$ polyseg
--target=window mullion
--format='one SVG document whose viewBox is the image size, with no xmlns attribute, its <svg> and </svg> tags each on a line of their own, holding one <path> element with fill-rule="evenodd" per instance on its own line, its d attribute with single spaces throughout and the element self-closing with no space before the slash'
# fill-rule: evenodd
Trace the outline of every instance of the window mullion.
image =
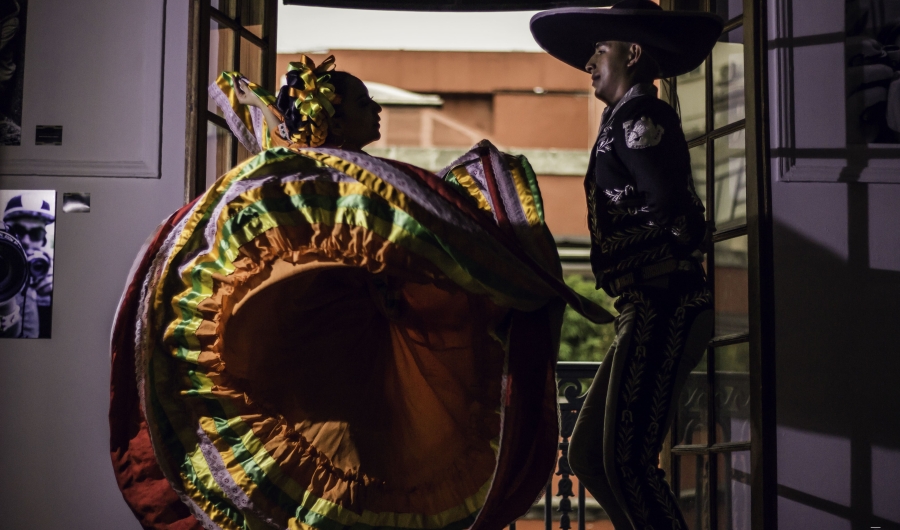
<svg viewBox="0 0 900 530">
<path fill-rule="evenodd" d="M 706 109 L 706 125 L 705 129 L 707 134 L 710 134 L 715 129 L 714 124 L 714 112 L 713 89 L 713 84 L 712 71 L 713 67 L 712 58 L 712 54 L 710 53 L 705 62 L 705 83 L 706 99 L 705 103 Z"/>
<path fill-rule="evenodd" d="M 739 120 L 714 130 L 707 135 L 709 139 L 714 140 L 727 136 L 735 132 L 745 129 L 746 125 L 746 120 L 744 119 Z"/>
<path fill-rule="evenodd" d="M 237 25 L 234 31 L 233 67 L 235 71 L 242 72 L 243 66 L 241 63 L 241 52 L 242 30 L 242 7 L 243 0 L 235 0 L 235 21 Z M 238 162 L 238 144 L 236 136 L 232 133 L 230 139 L 231 146 L 230 167 L 232 168 L 236 166 Z"/>
<path fill-rule="evenodd" d="M 751 449 L 751 442 L 726 442 L 713 445 L 695 444 L 689 444 L 673 447 L 672 452 L 679 455 L 690 455 L 705 456 L 724 453 L 742 452 Z"/>
<path fill-rule="evenodd" d="M 270 90 L 274 89 L 277 82 L 275 68 L 277 59 L 276 52 L 277 0 L 264 0 L 266 12 L 263 22 L 263 37 L 259 37 L 245 27 L 244 7 L 249 0 L 234 0 L 235 17 L 231 17 L 213 6 L 210 0 L 192 0 L 193 20 L 192 29 L 196 34 L 194 38 L 194 55 L 190 89 L 192 102 L 189 106 L 193 109 L 189 114 L 191 133 L 187 135 L 192 148 L 186 163 L 186 200 L 190 200 L 200 194 L 206 187 L 206 175 L 212 161 L 207 160 L 207 130 L 210 124 L 223 125 L 220 117 L 207 111 L 207 88 L 210 66 L 211 27 L 214 21 L 224 32 L 230 32 L 233 39 L 232 60 L 232 70 L 241 71 L 248 66 L 241 61 L 242 40 L 259 47 L 263 55 L 262 79 L 255 80 Z M 231 157 L 222 162 L 229 162 L 233 168 L 239 161 L 239 147 L 237 137 L 230 136 Z"/>
<path fill-rule="evenodd" d="M 711 342 L 711 347 L 716 348 L 747 342 L 750 336 L 746 333 L 738 333 L 736 334 L 731 334 L 713 338 Z"/>
<path fill-rule="evenodd" d="M 232 61 L 234 71 L 241 71 L 242 67 L 240 59 L 241 47 L 241 36 L 240 31 L 234 31 L 233 63 Z"/>
<path fill-rule="evenodd" d="M 688 148 L 689 149 L 705 144 L 709 138 L 708 139 L 708 135 L 703 135 L 687 142 Z"/>
<path fill-rule="evenodd" d="M 714 234 L 712 239 L 714 243 L 716 243 L 730 239 L 746 235 L 748 234 L 748 226 L 745 222 L 745 224 L 733 227 Z"/>
<path fill-rule="evenodd" d="M 230 130 L 226 120 L 222 117 L 207 110 L 205 112 L 206 116 L 206 120 L 215 124 L 227 130 Z"/>
<path fill-rule="evenodd" d="M 268 47 L 269 45 L 267 41 L 258 37 L 250 31 L 245 28 L 242 25 L 239 29 L 239 36 L 245 39 L 258 46 L 268 52 Z"/>
<path fill-rule="evenodd" d="M 723 30 L 723 34 L 726 34 L 731 31 L 743 25 L 743 14 L 741 14 L 725 22 Z"/>
<path fill-rule="evenodd" d="M 687 142 L 688 150 L 703 144 L 708 140 L 715 140 L 723 137 L 743 129 L 746 127 L 746 120 L 744 119 L 739 120 L 692 139 Z"/>
<path fill-rule="evenodd" d="M 707 351 L 707 425 L 707 446 L 710 447 L 716 444 L 717 440 L 716 417 L 716 377 L 715 350 L 714 346 L 708 346 Z M 716 519 L 717 497 L 717 458 L 707 450 L 708 488 L 710 510 L 709 515 L 709 528 L 718 528 Z M 715 295 L 713 298 L 713 311 L 715 311 L 714 306 Z M 712 288 L 713 294 L 715 290 L 713 283 Z"/>
<path fill-rule="evenodd" d="M 668 451 L 669 463 L 669 469 L 666 470 L 670 478 L 670 486 L 672 487 L 675 498 L 680 500 L 681 496 L 681 458 L 674 452 L 674 448 L 678 440 L 676 439 L 678 422 L 677 415 L 678 411 L 676 402 L 676 418 L 673 422 L 670 434 L 671 443 Z"/>
<path fill-rule="evenodd" d="M 755 530 L 776 528 L 778 517 L 775 395 L 775 338 L 773 310 L 774 305 L 773 268 L 773 225 L 771 205 L 771 186 L 767 98 L 767 3 L 756 0 L 743 0 L 744 24 L 745 89 L 746 113 L 748 124 L 746 137 L 747 171 L 748 257 L 749 261 L 748 280 L 750 307 L 751 464 L 751 528 Z"/>
<path fill-rule="evenodd" d="M 715 128 L 713 71 L 712 52 L 706 59 L 705 75 L 706 109 L 707 155 L 707 207 L 711 225 L 715 226 L 717 215 L 717 207 L 715 199 L 716 184 L 715 179 L 715 156 L 714 141 L 709 137 Z M 717 442 L 716 411 L 715 349 L 710 346 L 707 350 L 707 443 L 710 447 Z M 717 459 L 710 454 L 706 460 L 708 480 L 709 528 L 717 528 Z M 712 293 L 711 308 L 713 312 L 714 330 L 716 321 L 715 312 L 715 246 L 711 245 L 710 251 L 707 256 L 707 269 L 710 287 Z M 707 0 L 707 11 L 710 11 L 710 2 Z"/>
<path fill-rule="evenodd" d="M 198 196 L 206 187 L 207 159 L 207 105 L 207 93 L 206 88 L 209 69 L 209 60 L 211 9 L 210 0 L 199 0 L 198 22 L 195 27 L 199 34 L 197 41 L 197 61 L 195 103 L 196 120 L 195 163 L 193 170 L 191 198 Z"/>
<path fill-rule="evenodd" d="M 241 27 L 236 21 L 230 18 L 225 14 L 215 8 L 210 6 L 208 16 L 210 19 L 214 20 L 221 25 L 233 30 L 237 30 Z"/>
<path fill-rule="evenodd" d="M 264 51 L 266 59 L 264 73 L 265 79 L 260 82 L 274 94 L 278 87 L 277 56 L 277 24 L 278 4 L 277 0 L 266 0 L 266 15 L 264 21 L 266 47 Z"/>
</svg>

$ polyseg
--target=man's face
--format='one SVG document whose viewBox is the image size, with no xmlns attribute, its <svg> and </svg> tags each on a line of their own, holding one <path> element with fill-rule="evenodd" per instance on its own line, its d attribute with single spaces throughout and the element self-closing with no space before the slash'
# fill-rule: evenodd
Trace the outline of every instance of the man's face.
<svg viewBox="0 0 900 530">
<path fill-rule="evenodd" d="M 633 58 L 630 53 L 630 43 L 615 41 L 602 41 L 595 44 L 595 52 L 586 64 L 585 69 L 591 76 L 595 96 L 608 104 L 614 102 L 620 85 L 627 81 L 629 63 Z"/>
<path fill-rule="evenodd" d="M 42 220 L 33 218 L 21 217 L 7 222 L 7 228 L 9 233 L 17 238 L 26 252 L 34 251 L 43 247 L 46 241 L 46 223 Z"/>
</svg>

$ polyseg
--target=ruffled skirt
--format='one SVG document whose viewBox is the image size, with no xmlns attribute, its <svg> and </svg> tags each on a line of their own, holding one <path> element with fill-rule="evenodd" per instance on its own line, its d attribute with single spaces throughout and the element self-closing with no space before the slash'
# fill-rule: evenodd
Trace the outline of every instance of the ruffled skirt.
<svg viewBox="0 0 900 530">
<path fill-rule="evenodd" d="M 402 164 L 337 150 L 267 150 L 224 176 L 199 199 L 173 215 L 152 238 L 137 263 L 114 325 L 111 421 L 113 463 L 126 500 L 146 528 L 381 528 L 424 529 L 501 528 L 528 509 L 553 471 L 558 436 L 554 371 L 563 300 L 599 321 L 606 316 L 564 287 L 552 239 L 544 226 L 537 183 L 526 161 L 501 154 L 485 143 L 455 163 L 442 178 Z"/>
</svg>

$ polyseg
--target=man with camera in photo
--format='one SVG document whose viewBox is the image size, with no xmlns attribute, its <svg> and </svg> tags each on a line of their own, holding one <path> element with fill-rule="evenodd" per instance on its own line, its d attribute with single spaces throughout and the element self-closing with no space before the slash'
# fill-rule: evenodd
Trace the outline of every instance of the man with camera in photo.
<svg viewBox="0 0 900 530">
<path fill-rule="evenodd" d="M 7 236 L 4 240 L 4 278 L 0 278 L 0 283 L 8 284 L 5 296 L 0 296 L 0 336 L 26 338 L 50 337 L 51 300 L 53 284 L 52 257 L 47 250 L 47 226 L 56 220 L 49 202 L 36 194 L 24 193 L 11 198 L 5 208 L 3 218 L 5 234 L 15 239 L 18 245 Z M 21 260 L 24 253 L 25 262 Z"/>
</svg>

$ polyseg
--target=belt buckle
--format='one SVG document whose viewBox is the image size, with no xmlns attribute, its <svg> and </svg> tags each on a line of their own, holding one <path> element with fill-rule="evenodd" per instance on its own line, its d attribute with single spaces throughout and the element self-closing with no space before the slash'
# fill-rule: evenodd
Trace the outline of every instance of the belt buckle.
<svg viewBox="0 0 900 530">
<path fill-rule="evenodd" d="M 646 279 L 652 278 L 660 275 L 666 262 L 660 262 L 645 266 L 642 270 L 643 276 Z"/>
<path fill-rule="evenodd" d="M 655 278 L 669 273 L 678 270 L 678 262 L 672 258 L 646 266 L 642 270 L 643 278 L 648 279 Z"/>
<path fill-rule="evenodd" d="M 617 278 L 614 282 L 615 288 L 618 293 L 624 288 L 634 283 L 634 277 L 633 273 L 628 273 Z"/>
</svg>

